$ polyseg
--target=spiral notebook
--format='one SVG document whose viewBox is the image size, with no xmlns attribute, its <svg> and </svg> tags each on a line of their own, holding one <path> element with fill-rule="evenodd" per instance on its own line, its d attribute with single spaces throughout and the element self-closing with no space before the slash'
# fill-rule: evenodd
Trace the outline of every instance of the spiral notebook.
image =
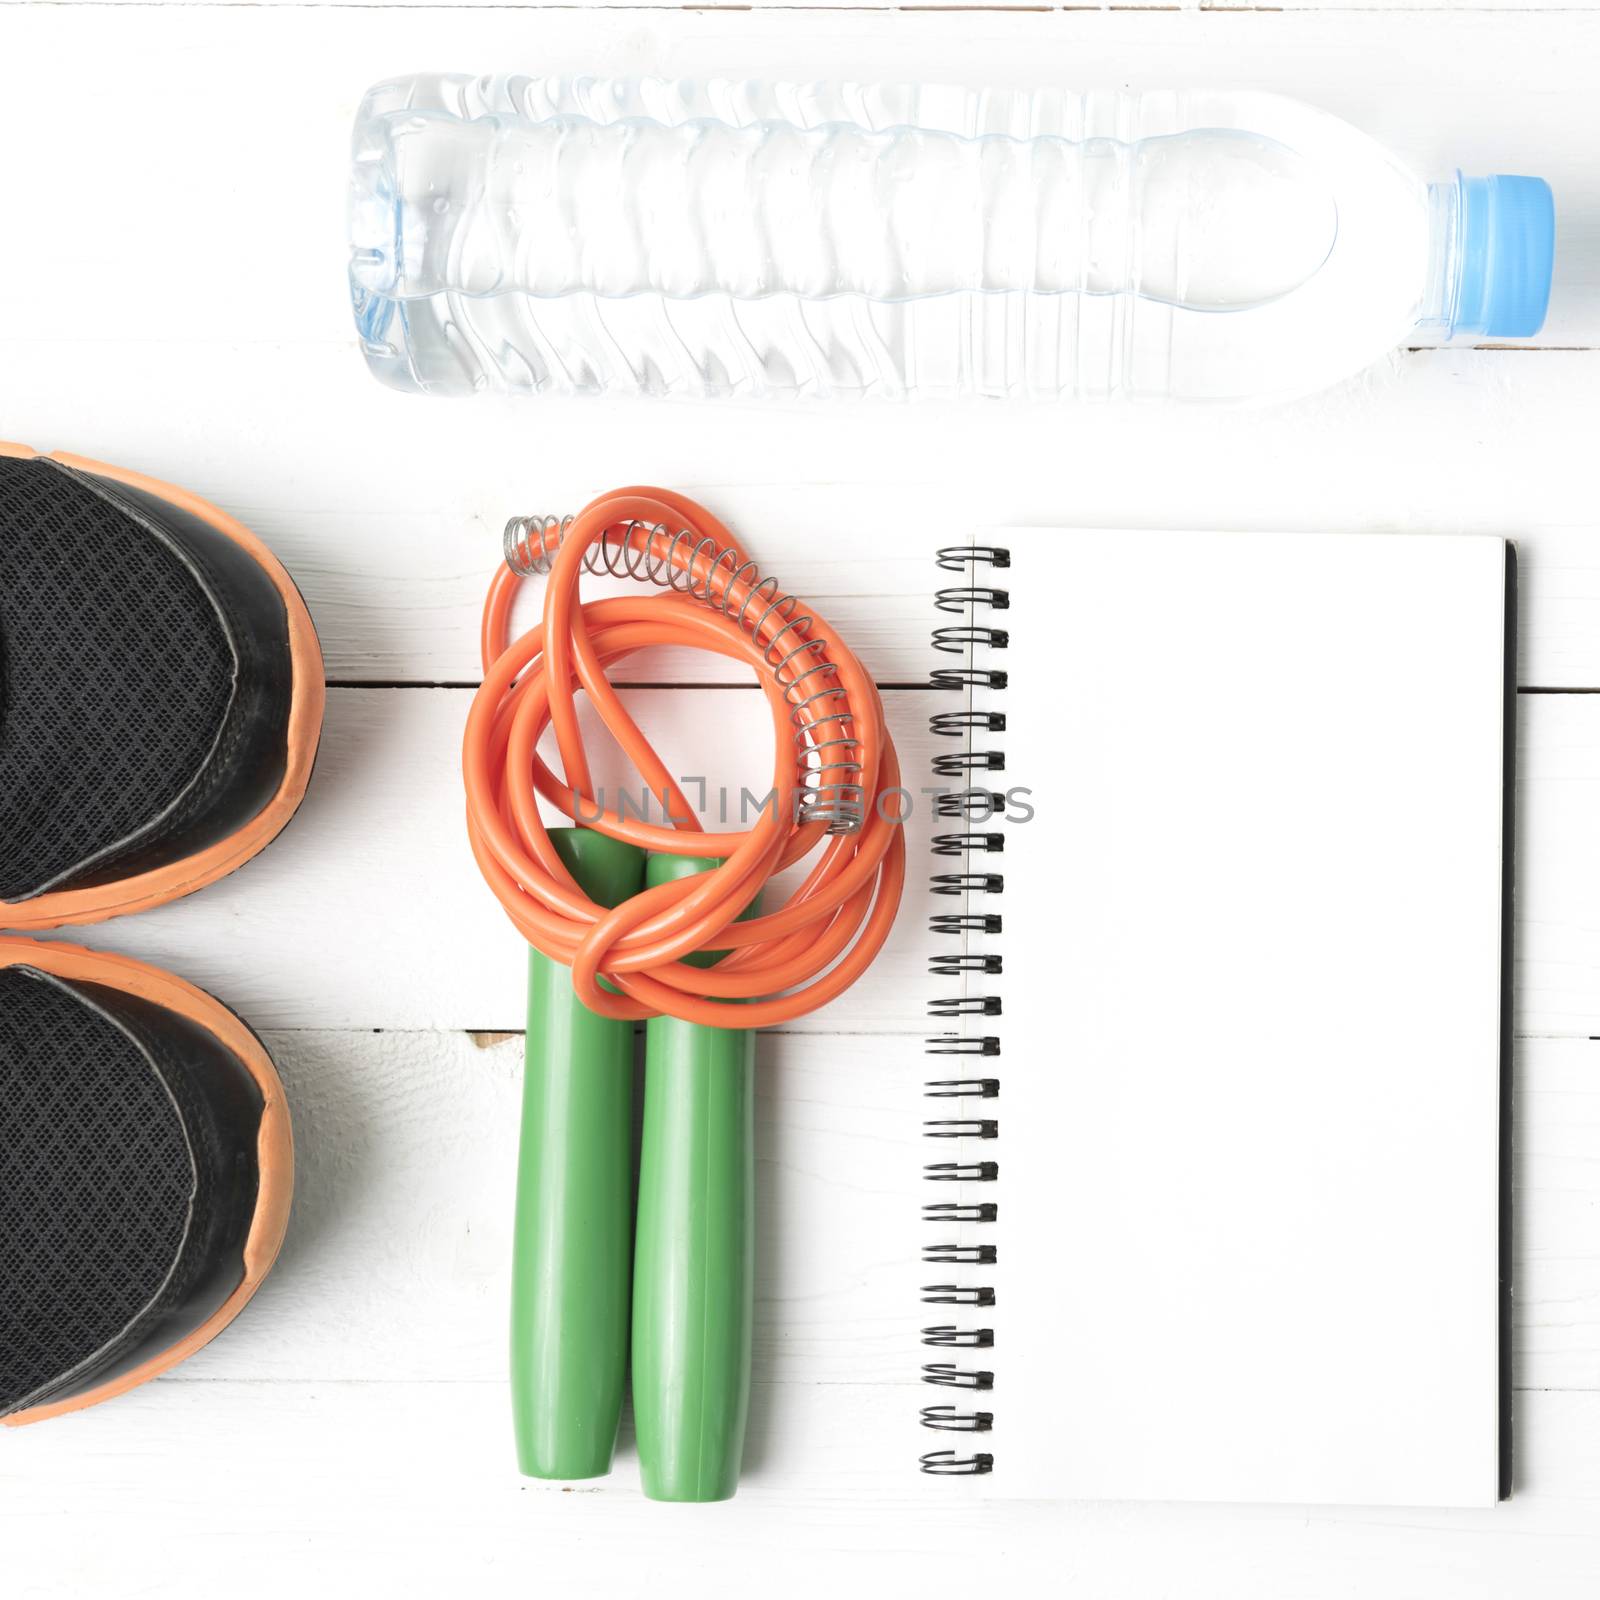
<svg viewBox="0 0 1600 1600">
<path fill-rule="evenodd" d="M 934 843 L 932 963 L 949 991 L 935 1005 L 923 1193 L 922 1464 L 960 1494 L 1453 1506 L 1487 1505 L 1509 1492 L 1509 1016 L 1514 556 L 1504 540 L 1471 536 L 1328 536 L 1006 530 L 942 554 L 937 675 L 951 702 L 934 717 L 939 816 Z"/>
</svg>

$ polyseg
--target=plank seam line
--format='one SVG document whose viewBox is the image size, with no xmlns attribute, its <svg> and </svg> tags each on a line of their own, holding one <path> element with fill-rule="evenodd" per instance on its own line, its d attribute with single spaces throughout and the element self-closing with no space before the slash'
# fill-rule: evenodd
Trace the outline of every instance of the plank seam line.
<svg viewBox="0 0 1600 1600">
<path fill-rule="evenodd" d="M 446 11 L 585 12 L 653 14 L 699 13 L 878 14 L 1016 14 L 1020 15 L 1171 14 L 1206 17 L 1241 15 L 1365 15 L 1377 19 L 1397 15 L 1425 15 L 1442 17 L 1508 15 L 1531 17 L 1595 15 L 1594 7 L 1581 5 L 1462 5 L 1369 3 L 1280 5 L 1212 3 L 1182 4 L 1080 4 L 1038 5 L 969 3 L 948 5 L 751 3 L 747 4 L 583 4 L 570 0 L 518 3 L 514 0 L 463 0 L 462 5 L 408 4 L 401 0 L 0 0 L 0 9 L 209 10 L 336 11 Z M 1475 348 L 1510 349 L 1538 348 L 1523 346 L 1484 346 Z"/>
</svg>

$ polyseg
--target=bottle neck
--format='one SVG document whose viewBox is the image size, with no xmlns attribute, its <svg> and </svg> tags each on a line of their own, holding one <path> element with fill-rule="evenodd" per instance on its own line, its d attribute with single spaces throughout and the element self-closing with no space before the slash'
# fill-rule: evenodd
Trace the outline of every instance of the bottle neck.
<svg viewBox="0 0 1600 1600">
<path fill-rule="evenodd" d="M 1462 270 L 1462 186 L 1459 174 L 1452 181 L 1428 185 L 1428 263 L 1419 326 L 1446 339 L 1455 331 L 1460 301 Z"/>
</svg>

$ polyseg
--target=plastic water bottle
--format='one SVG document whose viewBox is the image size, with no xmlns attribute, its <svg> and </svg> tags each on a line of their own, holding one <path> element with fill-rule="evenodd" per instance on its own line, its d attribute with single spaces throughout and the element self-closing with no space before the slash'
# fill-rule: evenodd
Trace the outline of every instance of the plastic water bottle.
<svg viewBox="0 0 1600 1600">
<path fill-rule="evenodd" d="M 1313 391 L 1361 370 L 1403 342 L 1531 336 L 1544 322 L 1555 246 L 1552 194 L 1543 180 L 1515 175 L 1422 181 L 1366 136 L 1328 113 L 1270 94 L 1203 92 L 1077 94 L 914 87 L 425 75 L 380 84 L 366 96 L 353 133 L 350 282 L 359 334 L 371 370 L 396 388 L 440 394 L 623 391 L 670 395 L 1100 397 L 1143 395 L 1226 401 Z"/>
</svg>

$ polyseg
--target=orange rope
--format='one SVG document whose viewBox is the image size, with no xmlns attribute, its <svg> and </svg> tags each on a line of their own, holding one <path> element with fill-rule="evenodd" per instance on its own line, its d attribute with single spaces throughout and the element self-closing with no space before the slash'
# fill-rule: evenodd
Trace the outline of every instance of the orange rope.
<svg viewBox="0 0 1600 1600">
<path fill-rule="evenodd" d="M 567 529 L 547 578 L 542 623 L 508 645 L 510 614 L 521 579 L 504 566 L 491 582 L 482 625 L 484 680 L 468 716 L 463 757 L 470 839 L 481 870 L 518 930 L 542 953 L 571 968 L 576 994 L 595 1013 L 625 1020 L 666 1014 L 703 1025 L 747 1028 L 786 1023 L 827 1003 L 857 980 L 882 948 L 898 908 L 906 869 L 899 766 L 877 689 L 850 649 L 821 617 L 768 612 L 737 568 L 748 559 L 724 526 L 696 503 L 662 489 L 628 488 L 590 502 Z M 767 696 L 776 729 L 774 796 L 748 832 L 704 833 L 684 796 L 608 681 L 606 671 L 641 649 L 662 644 L 702 649 L 753 665 Z M 721 858 L 716 870 L 649 888 L 613 910 L 592 903 L 565 869 L 539 816 L 538 795 L 580 824 L 654 852 Z M 797 821 L 805 760 L 795 741 L 797 715 L 812 751 L 826 740 L 855 739 L 863 823 L 857 833 L 827 835 L 823 821 Z M 700 595 L 710 593 L 728 612 L 681 592 L 579 603 L 584 553 L 608 532 L 614 548 L 625 538 L 638 555 L 671 562 Z M 668 800 L 673 826 L 659 826 L 597 802 L 574 699 L 581 688 L 652 794 Z M 736 920 L 766 882 L 822 845 L 819 859 L 781 907 L 745 921 Z M 536 752 L 537 742 L 553 725 L 564 776 L 558 776 Z M 789 670 L 789 691 L 772 669 L 805 636 L 816 641 Z M 685 965 L 684 957 L 703 950 L 733 952 L 711 969 Z M 721 563 L 694 551 L 703 537 L 731 555 Z M 762 619 L 752 636 L 735 620 L 742 610 Z M 836 671 L 816 675 L 823 660 Z"/>
</svg>

